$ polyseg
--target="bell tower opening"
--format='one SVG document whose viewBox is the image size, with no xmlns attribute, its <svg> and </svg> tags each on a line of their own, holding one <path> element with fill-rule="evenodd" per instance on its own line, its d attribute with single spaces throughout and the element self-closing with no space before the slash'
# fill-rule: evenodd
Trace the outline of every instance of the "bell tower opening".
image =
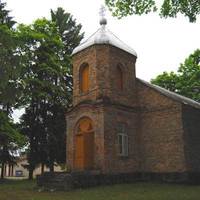
<svg viewBox="0 0 200 200">
<path fill-rule="evenodd" d="M 80 119 L 75 129 L 76 130 L 75 137 L 75 153 L 74 164 L 74 168 L 76 171 L 80 171 L 93 169 L 94 163 L 94 132 L 92 122 L 92 120 L 87 117 L 83 117 L 85 118 Z"/>
<path fill-rule="evenodd" d="M 110 152 L 114 156 L 115 152 L 110 151 L 110 149 L 106 147 L 113 144 L 105 144 L 109 134 L 106 130 L 109 129 L 109 125 L 103 120 L 107 119 L 111 120 L 110 123 L 114 126 L 116 119 L 124 117 L 117 109 L 137 106 L 136 89 L 135 64 L 137 57 L 136 52 L 117 37 L 107 28 L 107 21 L 104 16 L 100 21 L 100 28 L 87 39 L 74 49 L 72 54 L 73 64 L 73 102 L 71 110 L 67 114 L 67 120 L 68 124 L 67 131 L 68 136 L 67 141 L 67 163 L 72 171 L 109 171 L 105 166 L 107 165 L 107 157 L 106 153 Z M 123 145 L 127 137 L 123 137 Z M 110 109 L 113 110 L 113 114 L 110 114 Z M 123 151 L 126 151 L 125 147 L 123 147 Z M 103 148 L 107 148 L 106 152 Z M 90 118 L 85 116 L 90 116 Z"/>
</svg>

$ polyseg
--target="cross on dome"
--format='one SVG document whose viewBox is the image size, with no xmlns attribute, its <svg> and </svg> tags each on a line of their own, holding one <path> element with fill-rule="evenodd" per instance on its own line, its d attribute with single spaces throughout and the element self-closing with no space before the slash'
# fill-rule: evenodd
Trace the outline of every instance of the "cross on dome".
<svg viewBox="0 0 200 200">
<path fill-rule="evenodd" d="M 101 17 L 105 17 L 106 13 L 106 9 L 104 5 L 101 5 L 99 13 Z"/>
<path fill-rule="evenodd" d="M 106 9 L 104 5 L 101 5 L 101 7 L 99 12 L 100 18 L 101 16 L 100 21 L 100 25 L 106 26 L 105 25 L 107 24 L 107 20 L 105 16 L 106 16 Z"/>
<path fill-rule="evenodd" d="M 131 48 L 123 42 L 108 29 L 107 30 L 106 23 L 107 25 L 107 20 L 105 16 L 106 14 L 106 10 L 105 6 L 102 5 L 99 11 L 100 19 L 100 23 L 101 27 L 93 34 L 87 39 L 78 46 L 73 50 L 72 55 L 74 55 L 83 50 L 93 45 L 100 44 L 105 44 L 116 47 L 133 55 L 136 57 L 137 57 L 137 53 Z"/>
</svg>

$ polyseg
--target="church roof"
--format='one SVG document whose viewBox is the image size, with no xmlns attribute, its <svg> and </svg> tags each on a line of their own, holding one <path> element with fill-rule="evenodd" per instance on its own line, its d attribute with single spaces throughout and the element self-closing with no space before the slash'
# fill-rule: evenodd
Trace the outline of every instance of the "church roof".
<svg viewBox="0 0 200 200">
<path fill-rule="evenodd" d="M 108 29 L 106 28 L 105 24 L 101 24 L 101 27 L 85 41 L 82 43 L 77 47 L 73 50 L 72 55 L 73 55 L 93 45 L 98 44 L 108 44 L 112 46 L 116 47 L 125 51 L 137 57 L 137 53 L 130 47 L 127 45 L 116 36 Z"/>
<path fill-rule="evenodd" d="M 170 91 L 168 90 L 153 84 L 151 84 L 145 81 L 138 78 L 136 79 L 138 80 L 145 85 L 157 91 L 165 96 L 166 96 L 174 100 L 183 103 L 181 104 L 189 105 L 196 108 L 200 109 L 200 103 L 197 102 L 191 99 L 178 94 Z"/>
</svg>

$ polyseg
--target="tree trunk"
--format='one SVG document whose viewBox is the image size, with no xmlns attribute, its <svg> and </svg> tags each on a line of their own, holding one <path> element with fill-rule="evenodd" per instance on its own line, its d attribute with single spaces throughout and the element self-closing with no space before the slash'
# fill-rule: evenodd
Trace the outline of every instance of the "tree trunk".
<svg viewBox="0 0 200 200">
<path fill-rule="evenodd" d="M 54 164 L 53 161 L 50 165 L 50 172 L 54 172 Z"/>
<path fill-rule="evenodd" d="M 45 173 L 44 172 L 44 164 L 42 162 L 41 167 L 41 174 Z"/>
<path fill-rule="evenodd" d="M 14 169 L 14 165 L 12 163 L 11 168 L 11 176 L 14 176 L 13 169 Z"/>
<path fill-rule="evenodd" d="M 30 168 L 29 171 L 29 180 L 32 180 L 33 178 L 33 168 Z"/>
<path fill-rule="evenodd" d="M 8 175 L 10 178 L 11 174 L 11 165 L 9 163 L 8 168 Z"/>
<path fill-rule="evenodd" d="M 1 171 L 1 179 L 5 178 L 4 177 L 4 167 L 5 165 L 3 161 Z"/>
<path fill-rule="evenodd" d="M 5 164 L 4 169 L 4 176 L 7 176 L 7 164 Z"/>
</svg>

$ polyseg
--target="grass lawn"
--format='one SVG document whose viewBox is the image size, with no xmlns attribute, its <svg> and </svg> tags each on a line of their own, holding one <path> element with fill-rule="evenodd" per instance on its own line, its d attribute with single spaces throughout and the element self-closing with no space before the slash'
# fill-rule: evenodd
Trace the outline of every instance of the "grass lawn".
<svg viewBox="0 0 200 200">
<path fill-rule="evenodd" d="M 35 181 L 21 180 L 10 180 L 3 183 L 0 182 L 0 200 L 200 200 L 200 186 L 184 185 L 175 185 L 152 183 L 143 183 L 127 184 L 108 186 L 102 186 L 93 188 L 85 189 L 81 189 L 68 192 L 39 192 L 35 189 L 36 185 Z"/>
</svg>

